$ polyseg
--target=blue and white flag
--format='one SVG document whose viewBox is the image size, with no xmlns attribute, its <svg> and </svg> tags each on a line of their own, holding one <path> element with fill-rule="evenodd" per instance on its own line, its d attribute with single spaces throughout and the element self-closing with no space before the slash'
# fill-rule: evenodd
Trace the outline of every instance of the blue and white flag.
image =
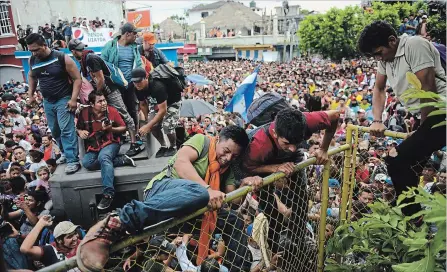
<svg viewBox="0 0 447 272">
<path fill-rule="evenodd" d="M 244 120 L 247 121 L 247 110 L 253 101 L 254 95 L 255 93 L 257 77 L 260 66 L 258 66 L 253 73 L 244 79 L 244 80 L 238 88 L 232 99 L 225 109 L 225 111 L 232 112 L 236 112 L 240 113 Z"/>
</svg>

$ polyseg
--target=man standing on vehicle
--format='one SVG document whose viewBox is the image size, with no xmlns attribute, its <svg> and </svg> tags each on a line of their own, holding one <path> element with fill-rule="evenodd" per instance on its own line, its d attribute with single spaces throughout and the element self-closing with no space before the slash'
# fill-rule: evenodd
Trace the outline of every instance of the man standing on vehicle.
<svg viewBox="0 0 447 272">
<path fill-rule="evenodd" d="M 137 67 L 142 67 L 143 64 L 135 42 L 137 35 L 141 30 L 137 29 L 132 23 L 125 23 L 121 28 L 121 35 L 110 41 L 104 46 L 101 52 L 101 57 L 105 60 L 113 64 L 120 69 L 129 85 L 126 89 L 121 88 L 121 92 L 122 98 L 127 108 L 128 113 L 130 114 L 134 121 L 135 126 L 138 128 L 137 100 L 132 88 L 129 88 L 131 80 L 131 70 Z M 125 154 L 129 156 L 134 156 L 145 150 L 142 142 L 131 139 L 131 147 Z"/>
<path fill-rule="evenodd" d="M 176 88 L 169 88 L 163 80 L 152 78 L 151 76 L 147 77 L 146 72 L 143 68 L 137 68 L 132 71 L 132 82 L 129 88 L 134 88 L 138 99 L 140 102 L 140 108 L 144 115 L 148 117 L 148 123 L 139 129 L 139 133 L 143 136 L 151 132 L 160 143 L 161 147 L 156 153 L 156 157 L 173 156 L 176 152 L 176 134 L 175 130 L 178 125 L 179 119 L 179 112 L 181 97 L 181 90 L 177 90 Z M 170 148 L 167 147 L 163 133 L 162 127 L 170 142 Z"/>
<path fill-rule="evenodd" d="M 373 56 L 379 61 L 375 85 L 373 91 L 373 104 L 372 102 L 374 120 L 370 127 L 371 135 L 381 137 L 386 129 L 382 115 L 384 109 L 386 96 L 385 91 L 386 82 L 389 81 L 394 92 L 399 98 L 410 86 L 406 78 L 406 72 L 414 73 L 420 82 L 422 90 L 439 94 L 444 97 L 446 96 L 446 75 L 441 63 L 440 54 L 431 42 L 418 36 L 403 35 L 398 37 L 393 27 L 384 21 L 376 21 L 365 27 L 361 34 L 358 43 L 359 51 L 364 54 Z M 428 116 L 437 108 L 429 107 L 420 108 L 421 120 L 421 125 L 415 132 L 395 148 L 391 149 L 385 160 L 388 167 L 388 171 L 398 196 L 409 187 L 417 187 L 422 167 L 433 152 L 439 150 L 446 145 L 446 125 L 433 128 L 433 126 L 445 120 L 445 114 Z M 410 205 L 401 209 L 405 215 L 411 215 L 420 210 L 420 205 Z M 417 106 L 426 99 L 408 101 L 404 107 Z M 418 113 L 417 109 L 413 114 Z"/>
<path fill-rule="evenodd" d="M 74 61 L 68 56 L 63 53 L 49 49 L 42 36 L 36 33 L 32 33 L 25 39 L 29 49 L 33 55 L 30 60 L 30 71 L 28 75 L 29 85 L 28 95 L 29 99 L 28 103 L 31 105 L 35 103 L 34 93 L 39 82 L 41 92 L 44 99 L 43 103 L 46 116 L 53 138 L 55 138 L 64 154 L 67 162 L 65 173 L 72 174 L 80 169 L 78 154 L 78 142 L 76 134 L 74 119 L 74 113 L 77 108 L 77 99 L 80 89 L 82 80 L 78 69 Z"/>
<path fill-rule="evenodd" d="M 140 54 L 150 61 L 153 67 L 154 68 L 155 68 L 160 64 L 167 64 L 169 61 L 161 50 L 160 50 L 154 47 L 157 41 L 155 35 L 152 33 L 147 33 L 143 34 L 143 43 L 139 48 Z"/>
<path fill-rule="evenodd" d="M 96 90 L 101 92 L 105 97 L 108 105 L 112 106 L 119 112 L 125 123 L 130 135 L 131 143 L 136 143 L 136 127 L 134 120 L 128 112 L 125 105 L 118 86 L 111 81 L 109 69 L 101 57 L 97 55 L 91 50 L 85 50 L 85 45 L 77 39 L 74 39 L 69 42 L 68 47 L 72 54 L 79 62 L 81 66 L 81 71 L 84 76 L 90 75 Z"/>
</svg>

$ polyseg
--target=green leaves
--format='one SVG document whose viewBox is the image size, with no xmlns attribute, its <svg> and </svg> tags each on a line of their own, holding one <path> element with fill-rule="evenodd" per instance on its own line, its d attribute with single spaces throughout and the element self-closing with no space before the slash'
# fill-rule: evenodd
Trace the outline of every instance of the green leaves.
<svg viewBox="0 0 447 272">
<path fill-rule="evenodd" d="M 327 259 L 326 271 L 374 271 L 421 272 L 445 271 L 446 233 L 446 197 L 438 193 L 432 195 L 419 188 L 413 188 L 399 196 L 396 207 L 391 207 L 386 203 L 379 201 L 369 205 L 373 214 L 364 214 L 363 218 L 355 222 L 343 225 L 337 228 L 333 237 L 329 240 L 325 255 L 333 257 Z M 407 218 L 401 213 L 401 208 L 415 203 L 422 204 L 425 208 L 413 216 Z M 421 216 L 424 218 L 424 224 L 420 227 L 414 226 L 413 219 Z M 364 262 L 355 262 L 353 256 L 364 259 Z M 336 262 L 341 259 L 346 261 L 341 263 Z M 433 230 L 437 230 L 434 234 Z"/>
</svg>

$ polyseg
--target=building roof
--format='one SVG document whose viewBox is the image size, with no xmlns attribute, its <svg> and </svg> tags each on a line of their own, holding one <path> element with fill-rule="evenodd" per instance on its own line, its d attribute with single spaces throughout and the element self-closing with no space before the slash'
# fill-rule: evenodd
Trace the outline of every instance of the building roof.
<svg viewBox="0 0 447 272">
<path fill-rule="evenodd" d="M 219 2 L 215 2 L 208 4 L 200 4 L 197 6 L 189 10 L 190 12 L 193 11 L 210 10 L 218 9 L 226 3 L 226 1 L 217 1 Z"/>
<path fill-rule="evenodd" d="M 224 5 L 219 8 L 211 15 L 207 17 L 203 18 L 205 25 L 206 29 L 211 29 L 215 27 L 218 27 L 222 29 L 240 29 L 244 27 L 248 29 L 251 29 L 253 25 L 261 24 L 262 17 L 253 11 L 248 7 L 238 2 L 225 2 Z M 196 30 L 200 29 L 200 22 L 192 25 L 190 29 Z"/>
<path fill-rule="evenodd" d="M 163 30 L 164 34 L 167 37 L 172 31 L 175 35 L 179 36 L 182 36 L 183 32 L 183 30 L 182 26 L 170 18 L 167 18 L 159 24 L 161 29 Z"/>
</svg>

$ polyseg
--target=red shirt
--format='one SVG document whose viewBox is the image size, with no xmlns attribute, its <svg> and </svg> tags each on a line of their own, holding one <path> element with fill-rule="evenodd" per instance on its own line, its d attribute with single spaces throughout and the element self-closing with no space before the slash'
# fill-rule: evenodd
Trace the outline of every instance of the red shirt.
<svg viewBox="0 0 447 272">
<path fill-rule="evenodd" d="M 293 161 L 293 157 L 289 154 L 286 156 L 281 156 L 286 152 L 281 152 L 277 140 L 273 137 L 272 138 L 278 150 L 278 154 L 274 154 L 275 149 L 269 136 L 265 133 L 264 129 L 259 129 L 252 138 L 243 161 L 245 167 L 252 169 L 263 165 L 288 162 Z M 316 112 L 302 112 L 306 120 L 305 135 L 305 140 L 309 139 L 313 133 L 332 127 L 327 113 L 323 111 L 318 111 Z M 269 134 L 273 135 L 273 130 L 275 126 L 275 122 L 272 122 L 269 127 Z"/>
<path fill-rule="evenodd" d="M 106 117 L 109 119 L 113 127 L 118 127 L 125 126 L 124 122 L 117 110 L 111 106 L 107 106 L 107 114 L 100 120 L 96 120 L 93 111 L 90 107 L 83 109 L 80 114 L 77 124 L 77 129 L 83 130 L 87 130 L 89 132 L 89 136 L 85 141 L 84 139 L 86 150 L 87 152 L 92 151 L 98 152 L 101 148 L 113 143 L 119 143 L 120 139 L 119 135 L 114 134 L 114 133 L 102 130 L 102 124 Z"/>
</svg>

